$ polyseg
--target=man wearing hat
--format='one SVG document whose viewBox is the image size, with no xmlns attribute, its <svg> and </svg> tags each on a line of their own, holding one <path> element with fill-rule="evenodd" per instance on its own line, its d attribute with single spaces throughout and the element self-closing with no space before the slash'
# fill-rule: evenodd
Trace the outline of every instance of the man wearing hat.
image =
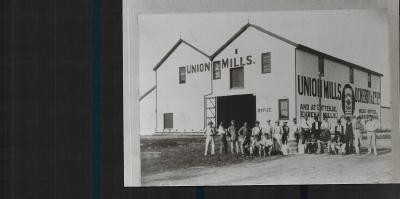
<svg viewBox="0 0 400 199">
<path fill-rule="evenodd" d="M 231 147 L 231 150 L 232 154 L 238 154 L 239 152 L 238 134 L 237 128 L 236 128 L 235 124 L 235 120 L 231 120 L 231 124 L 227 130 Z"/>
<path fill-rule="evenodd" d="M 289 126 L 286 124 L 289 122 L 285 121 L 283 122 L 282 131 L 282 136 L 281 141 L 282 139 L 281 151 L 283 154 L 284 155 L 288 155 L 289 151 L 288 153 L 288 137 L 290 130 Z"/>
<path fill-rule="evenodd" d="M 244 122 L 243 126 L 239 129 L 238 134 L 239 137 L 238 138 L 240 151 L 244 156 L 244 150 L 246 147 L 250 142 L 250 131 L 248 127 L 247 126 L 247 122 Z"/>
<path fill-rule="evenodd" d="M 215 153 L 215 144 L 214 140 L 215 130 L 213 126 L 213 122 L 209 121 L 211 122 L 208 122 L 208 125 L 204 131 L 204 134 L 206 138 L 205 147 L 205 151 L 204 155 L 207 156 L 208 150 L 209 145 L 211 144 L 211 155 L 214 155 Z"/>
<path fill-rule="evenodd" d="M 258 148 L 259 152 L 259 156 L 261 156 L 263 151 L 263 146 L 261 142 L 261 133 L 262 131 L 260 127 L 259 126 L 259 121 L 257 121 L 256 120 L 255 125 L 252 130 L 251 137 L 250 151 L 250 155 L 253 155 L 254 151 L 255 153 L 255 148 Z"/>
<path fill-rule="evenodd" d="M 368 154 L 371 154 L 371 148 L 373 148 L 375 156 L 376 155 L 378 155 L 377 151 L 376 142 L 376 135 L 377 125 L 373 119 L 373 116 L 371 115 L 369 115 L 365 125 L 365 129 L 367 132 L 367 138 L 368 150 Z"/>
</svg>

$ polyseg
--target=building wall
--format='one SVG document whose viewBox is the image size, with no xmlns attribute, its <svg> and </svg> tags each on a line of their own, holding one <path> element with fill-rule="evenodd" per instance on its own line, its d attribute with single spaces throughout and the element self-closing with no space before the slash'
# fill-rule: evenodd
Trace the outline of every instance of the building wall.
<svg viewBox="0 0 400 199">
<path fill-rule="evenodd" d="M 389 107 L 381 107 L 381 129 L 386 130 L 391 130 L 392 126 L 392 109 Z"/>
<path fill-rule="evenodd" d="M 207 63 L 211 62 L 208 58 L 195 50 L 184 43 L 182 43 L 169 57 L 156 72 L 157 74 L 157 124 L 156 131 L 160 132 L 164 131 L 163 116 L 164 113 L 173 113 L 173 128 L 166 131 L 181 132 L 201 131 L 199 130 L 203 128 L 204 119 L 204 115 L 203 111 L 204 107 L 204 95 L 210 92 L 211 86 L 211 65 L 209 71 L 186 73 L 186 83 L 182 84 L 179 84 L 179 67 L 194 64 Z"/>
<path fill-rule="evenodd" d="M 235 59 L 239 63 L 241 57 L 246 63 L 244 70 L 244 88 L 230 88 L 230 68 L 223 68 L 221 65 L 221 79 L 213 80 L 213 92 L 212 96 L 222 96 L 246 94 L 256 94 L 256 103 L 257 113 L 256 117 L 263 125 L 268 118 L 273 121 L 278 119 L 278 99 L 289 99 L 289 118 L 295 117 L 295 92 L 294 88 L 295 82 L 295 74 L 294 70 L 295 64 L 295 47 L 276 38 L 270 36 L 251 27 L 237 38 L 216 57 L 215 56 L 214 61 L 224 60 L 227 58 Z M 271 73 L 261 74 L 261 53 L 271 52 Z M 247 62 L 248 56 L 251 56 L 251 63 Z M 237 48 L 237 54 L 234 52 Z"/>
<path fill-rule="evenodd" d="M 380 120 L 380 77 L 371 74 L 371 88 L 368 88 L 368 73 L 359 70 L 353 69 L 354 73 L 354 83 L 350 83 L 350 67 L 328 59 L 324 59 L 324 75 L 322 78 L 322 95 L 321 102 L 323 106 L 322 113 L 330 118 L 329 120 L 334 123 L 337 118 L 343 115 L 347 116 L 351 115 L 360 116 L 366 118 L 368 114 L 373 114 L 378 124 Z M 318 92 L 315 97 L 314 95 L 308 96 L 305 92 L 304 81 L 299 80 L 299 78 L 309 77 L 317 82 L 319 78 L 318 73 L 318 67 L 319 65 L 318 56 L 300 50 L 296 50 L 296 63 L 297 83 L 296 90 L 298 106 L 297 107 L 298 117 L 300 117 L 306 113 L 319 114 L 318 103 L 319 105 L 318 86 L 310 90 Z M 368 92 L 373 96 L 373 103 L 358 102 L 357 94 L 360 89 L 363 89 Z M 352 112 L 352 102 L 348 107 L 342 100 L 344 86 L 349 84 L 350 90 L 346 89 L 345 93 L 351 93 L 351 89 L 354 93 L 353 98 L 350 99 L 350 102 L 354 101 L 354 112 Z M 332 86 L 332 92 L 328 89 L 325 93 L 325 85 L 329 84 Z"/>
<path fill-rule="evenodd" d="M 140 101 L 140 124 L 139 122 L 140 128 L 140 135 L 150 135 L 154 133 L 155 132 L 156 120 L 156 92 L 155 90 L 149 94 L 144 98 Z"/>
</svg>

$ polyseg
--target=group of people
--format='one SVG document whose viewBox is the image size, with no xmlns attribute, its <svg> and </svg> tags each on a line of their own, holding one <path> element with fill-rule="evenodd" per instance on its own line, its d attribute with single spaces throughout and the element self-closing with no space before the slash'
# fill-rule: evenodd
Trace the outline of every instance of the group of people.
<svg viewBox="0 0 400 199">
<path fill-rule="evenodd" d="M 262 128 L 259 121 L 255 121 L 253 128 L 249 128 L 246 121 L 239 129 L 237 126 L 235 120 L 231 120 L 229 128 L 225 128 L 223 122 L 220 122 L 217 128 L 215 128 L 213 122 L 209 122 L 204 132 L 206 139 L 204 156 L 208 155 L 208 150 L 211 144 L 211 155 L 215 155 L 215 137 L 218 136 L 220 141 L 220 154 L 228 154 L 228 145 L 232 154 L 252 155 L 266 156 L 276 154 L 284 155 L 295 154 L 316 154 L 320 153 L 339 154 L 343 155 L 353 153 L 360 154 L 360 150 L 362 137 L 362 133 L 366 132 L 367 136 L 368 154 L 372 152 L 377 156 L 376 139 L 376 135 L 377 125 L 371 114 L 364 124 L 361 120 L 361 117 L 342 117 L 338 119 L 336 125 L 331 126 L 327 118 L 323 117 L 323 121 L 319 121 L 319 117 L 315 117 L 313 121 L 307 116 L 303 117 L 299 125 L 296 118 L 293 118 L 293 123 L 289 126 L 287 120 L 281 125 L 278 119 L 273 126 L 269 119 Z"/>
</svg>

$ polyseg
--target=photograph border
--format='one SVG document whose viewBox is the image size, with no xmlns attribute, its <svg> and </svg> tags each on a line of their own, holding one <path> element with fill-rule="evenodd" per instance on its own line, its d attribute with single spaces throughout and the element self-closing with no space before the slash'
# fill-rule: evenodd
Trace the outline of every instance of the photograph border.
<svg viewBox="0 0 400 199">
<path fill-rule="evenodd" d="M 393 181 L 400 181 L 400 143 L 399 120 L 399 72 L 399 2 L 396 0 L 349 0 L 345 1 L 337 0 L 322 0 L 318 1 L 310 0 L 300 0 L 296 1 L 286 0 L 256 0 L 249 2 L 238 0 L 220 0 L 216 1 L 208 0 L 203 1 L 193 0 L 123 0 L 123 109 L 124 129 L 123 137 L 124 159 L 124 187 L 131 187 L 141 186 L 141 172 L 139 122 L 140 115 L 139 106 L 139 42 L 138 17 L 140 14 L 185 13 L 203 13 L 226 12 L 251 12 L 295 10 L 332 10 L 355 9 L 385 9 L 388 17 L 389 39 L 389 57 L 391 72 L 391 86 L 392 129 L 392 140 L 393 162 L 394 169 L 393 174 L 394 178 Z"/>
</svg>

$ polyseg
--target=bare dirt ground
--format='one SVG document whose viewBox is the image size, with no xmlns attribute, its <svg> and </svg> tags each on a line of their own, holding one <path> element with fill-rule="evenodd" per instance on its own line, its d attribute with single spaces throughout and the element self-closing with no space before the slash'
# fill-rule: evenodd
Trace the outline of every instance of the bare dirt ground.
<svg viewBox="0 0 400 199">
<path fill-rule="evenodd" d="M 162 157 L 150 159 L 142 158 L 142 186 L 179 186 L 202 185 L 247 185 L 270 184 L 293 184 L 358 183 L 377 183 L 390 182 L 392 179 L 392 162 L 391 144 L 390 139 L 378 139 L 377 141 L 379 156 L 366 155 L 366 148 L 362 148 L 362 155 L 345 155 L 347 156 L 322 154 L 316 155 L 312 154 L 284 156 L 260 157 L 238 157 L 231 155 L 223 156 L 219 155 L 203 157 L 204 141 L 203 137 L 158 138 L 146 138 L 142 139 L 142 152 L 159 151 Z"/>
</svg>

